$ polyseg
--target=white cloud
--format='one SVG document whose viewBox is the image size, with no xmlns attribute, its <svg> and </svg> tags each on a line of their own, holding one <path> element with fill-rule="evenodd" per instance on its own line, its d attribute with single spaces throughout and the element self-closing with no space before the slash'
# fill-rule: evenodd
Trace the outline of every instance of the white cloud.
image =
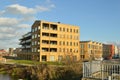
<svg viewBox="0 0 120 80">
<path fill-rule="evenodd" d="M 20 21 L 15 18 L 10 18 L 4 17 L 0 17 L 0 26 L 11 26 L 15 25 L 19 23 L 19 22 Z"/>
<path fill-rule="evenodd" d="M 50 8 L 42 6 L 36 6 L 35 11 L 36 9 L 36 13 L 37 12 L 49 11 L 50 9 Z"/>
<path fill-rule="evenodd" d="M 12 33 L 16 30 L 14 28 L 8 27 L 1 27 L 0 29 L 0 33 L 11 33 L 12 31 Z"/>
<path fill-rule="evenodd" d="M 30 25 L 26 24 L 21 24 L 17 26 L 20 28 L 30 28 Z"/>
<path fill-rule="evenodd" d="M 1 11 L 0 10 L 0 14 L 5 14 L 18 15 L 29 15 L 36 14 L 38 12 L 42 12 L 49 11 L 56 6 L 54 4 L 50 4 L 46 6 L 43 6 L 37 5 L 32 8 L 27 7 L 22 5 L 16 4 L 11 4 L 13 5 L 8 5 L 5 10 Z"/>
<path fill-rule="evenodd" d="M 0 33 L 0 40 L 9 40 L 15 37 L 17 35 L 13 34 L 8 34 Z"/>
<path fill-rule="evenodd" d="M 24 14 L 22 15 L 28 14 L 32 14 L 36 13 L 35 9 L 34 8 L 30 8 L 17 4 L 12 4 L 14 5 L 10 5 L 6 7 L 6 12 L 5 10 L 6 13 L 17 14 Z"/>
</svg>

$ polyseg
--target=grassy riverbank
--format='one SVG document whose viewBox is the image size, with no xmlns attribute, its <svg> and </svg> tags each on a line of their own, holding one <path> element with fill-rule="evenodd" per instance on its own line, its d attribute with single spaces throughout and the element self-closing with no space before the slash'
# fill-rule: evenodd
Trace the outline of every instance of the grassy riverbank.
<svg viewBox="0 0 120 80">
<path fill-rule="evenodd" d="M 33 61 L 19 60 L 12 60 L 9 62 L 13 63 L 17 63 L 15 64 L 0 64 L 0 73 L 5 74 L 10 74 L 10 76 L 22 79 L 29 80 L 80 80 L 82 76 L 82 64 L 73 63 L 71 64 L 64 64 L 64 67 L 63 64 L 56 62 L 49 62 L 41 63 Z M 15 65 L 18 64 L 27 64 L 26 66 L 20 65 Z M 35 66 L 27 66 L 28 64 L 33 65 Z M 51 65 L 57 65 L 55 66 L 49 66 Z M 59 65 L 61 66 L 58 66 Z"/>
<path fill-rule="evenodd" d="M 63 63 L 57 62 L 41 62 L 28 60 L 19 60 L 9 59 L 9 61 L 8 59 L 6 63 L 16 64 L 20 64 L 31 65 L 37 65 L 41 64 L 54 65 L 63 65 Z"/>
</svg>

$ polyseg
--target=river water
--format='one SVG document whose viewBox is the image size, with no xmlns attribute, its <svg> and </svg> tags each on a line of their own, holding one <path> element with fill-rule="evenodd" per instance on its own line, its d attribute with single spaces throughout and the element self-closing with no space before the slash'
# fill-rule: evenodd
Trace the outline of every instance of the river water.
<svg viewBox="0 0 120 80">
<path fill-rule="evenodd" d="M 1 74 L 0 75 L 0 80 L 12 80 L 10 76 L 6 74 L 5 75 Z"/>
</svg>

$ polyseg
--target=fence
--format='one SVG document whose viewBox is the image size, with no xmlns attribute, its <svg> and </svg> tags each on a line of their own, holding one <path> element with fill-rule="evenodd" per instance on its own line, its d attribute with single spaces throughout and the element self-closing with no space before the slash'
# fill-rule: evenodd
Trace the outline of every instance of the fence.
<svg viewBox="0 0 120 80">
<path fill-rule="evenodd" d="M 83 65 L 83 79 L 84 79 L 87 80 L 85 79 L 99 80 L 120 80 L 120 62 L 118 61 L 92 61 L 90 62 L 84 62 Z"/>
</svg>

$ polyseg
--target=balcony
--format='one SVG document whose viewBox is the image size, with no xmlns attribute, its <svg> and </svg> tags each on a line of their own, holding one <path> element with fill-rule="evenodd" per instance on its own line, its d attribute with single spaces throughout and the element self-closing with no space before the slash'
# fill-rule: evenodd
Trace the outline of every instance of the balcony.
<svg viewBox="0 0 120 80">
<path fill-rule="evenodd" d="M 31 48 L 31 46 L 30 45 L 26 45 L 26 48 Z"/>
<path fill-rule="evenodd" d="M 50 41 L 50 44 L 53 45 L 57 45 L 57 41 Z"/>
<path fill-rule="evenodd" d="M 42 44 L 49 44 L 49 41 L 47 40 L 42 40 Z"/>
<path fill-rule="evenodd" d="M 50 47 L 57 47 L 57 41 L 50 41 Z"/>
<path fill-rule="evenodd" d="M 57 48 L 50 48 L 50 52 L 57 52 Z"/>
<path fill-rule="evenodd" d="M 49 24 L 45 23 L 43 23 L 43 25 L 42 29 L 49 30 Z"/>
<path fill-rule="evenodd" d="M 57 34 L 53 33 L 52 34 L 51 32 L 50 37 L 57 38 Z"/>
<path fill-rule="evenodd" d="M 24 46 L 20 47 L 23 49 L 26 47 Z"/>
<path fill-rule="evenodd" d="M 57 31 L 57 25 L 53 24 L 50 25 L 50 30 Z"/>
<path fill-rule="evenodd" d="M 50 50 L 47 48 L 42 48 L 42 52 L 48 52 Z"/>
<path fill-rule="evenodd" d="M 30 42 L 31 42 L 31 39 L 25 41 L 27 42 L 25 43 Z"/>
<path fill-rule="evenodd" d="M 27 37 L 31 36 L 31 32 L 28 33 L 24 35 L 23 36 L 23 37 Z"/>
<path fill-rule="evenodd" d="M 49 35 L 49 33 L 44 33 L 43 31 L 42 36 L 45 37 L 43 36 L 48 37 Z"/>
<path fill-rule="evenodd" d="M 26 43 L 26 41 L 21 41 L 20 43 L 21 45 Z"/>
</svg>

